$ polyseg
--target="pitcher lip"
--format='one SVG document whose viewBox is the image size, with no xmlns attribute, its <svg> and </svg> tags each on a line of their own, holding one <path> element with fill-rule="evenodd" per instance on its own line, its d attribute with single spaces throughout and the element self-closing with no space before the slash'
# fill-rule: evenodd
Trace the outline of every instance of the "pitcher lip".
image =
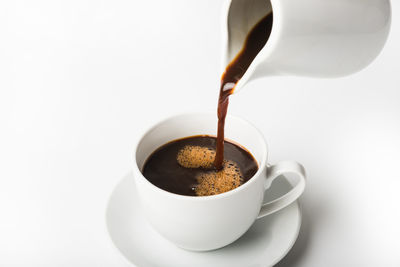
<svg viewBox="0 0 400 267">
<path fill-rule="evenodd" d="M 253 62 L 260 56 L 261 60 L 265 60 L 272 52 L 278 41 L 280 34 L 281 30 L 281 12 L 280 1 L 276 0 L 269 0 L 269 1 L 271 5 L 273 17 L 272 26 L 270 35 L 266 43 L 262 49 L 258 54 Z"/>
<path fill-rule="evenodd" d="M 182 116 L 211 115 L 215 115 L 214 112 L 204 112 L 198 111 L 196 112 L 180 112 L 162 119 L 155 123 L 140 134 L 135 143 L 134 148 L 134 167 L 133 165 L 134 175 L 136 176 L 148 186 L 152 187 L 155 190 L 169 197 L 188 200 L 193 201 L 202 201 L 218 199 L 224 198 L 234 194 L 240 191 L 245 189 L 255 182 L 253 178 L 261 174 L 267 166 L 267 161 L 268 149 L 266 141 L 260 130 L 248 121 L 240 117 L 233 115 L 228 114 L 227 117 L 237 119 L 251 126 L 257 133 L 258 137 L 261 141 L 263 153 L 257 172 L 245 183 L 236 188 L 226 192 L 215 195 L 203 196 L 192 196 L 182 195 L 170 192 L 160 188 L 156 186 L 146 179 L 142 173 L 137 163 L 136 156 L 138 147 L 140 143 L 147 134 L 156 127 L 160 124 L 174 118 L 177 118 Z"/>
</svg>

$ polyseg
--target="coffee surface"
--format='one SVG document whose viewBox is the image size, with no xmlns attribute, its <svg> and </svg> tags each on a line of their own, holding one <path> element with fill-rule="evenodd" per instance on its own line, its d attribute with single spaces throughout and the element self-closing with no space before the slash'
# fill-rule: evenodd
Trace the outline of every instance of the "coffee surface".
<svg viewBox="0 0 400 267">
<path fill-rule="evenodd" d="M 224 158 L 221 170 L 216 170 L 214 166 L 215 154 L 216 138 L 211 136 L 194 136 L 172 141 L 160 147 L 149 156 L 144 165 L 142 172 L 145 178 L 157 187 L 176 194 L 192 196 L 204 196 L 213 195 L 229 191 L 241 185 L 249 180 L 258 171 L 258 164 L 251 154 L 245 149 L 233 143 L 226 141 L 224 143 Z"/>
<path fill-rule="evenodd" d="M 224 130 L 225 122 L 229 101 L 229 97 L 234 91 L 236 84 L 243 76 L 254 59 L 268 41 L 272 28 L 273 16 L 272 12 L 268 14 L 257 23 L 248 34 L 242 49 L 230 63 L 226 68 L 222 76 L 221 81 L 218 103 L 218 109 L 217 113 L 218 117 L 218 130 L 217 135 L 216 156 L 214 165 L 217 169 L 221 169 L 224 158 Z"/>
</svg>

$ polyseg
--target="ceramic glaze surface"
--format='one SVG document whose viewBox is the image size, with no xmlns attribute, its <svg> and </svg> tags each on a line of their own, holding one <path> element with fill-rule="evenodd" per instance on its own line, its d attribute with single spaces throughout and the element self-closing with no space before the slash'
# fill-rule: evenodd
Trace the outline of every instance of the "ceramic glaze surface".
<svg viewBox="0 0 400 267">
<path fill-rule="evenodd" d="M 149 225 L 140 206 L 133 175 L 129 172 L 119 183 L 113 191 L 107 206 L 106 219 L 108 233 L 115 246 L 126 259 L 135 266 L 189 267 L 240 267 L 273 266 L 288 252 L 293 245 L 298 235 L 301 223 L 301 211 L 297 201 L 281 211 L 256 221 L 244 235 L 232 244 L 220 249 L 202 253 L 180 249 L 163 238 Z M 270 201 L 290 190 L 292 187 L 285 177 L 280 177 L 267 192 L 264 201 Z"/>
<path fill-rule="evenodd" d="M 247 81 L 266 76 L 283 75 L 292 75 L 318 77 L 337 77 L 349 75 L 362 69 L 371 63 L 381 51 L 386 41 L 389 32 L 391 19 L 391 9 L 389 0 L 334 0 L 330 1 L 320 0 L 300 0 L 296 1 L 286 0 L 233 0 L 226 3 L 223 15 L 222 28 L 225 39 L 223 50 L 222 67 L 231 61 L 242 46 L 246 34 L 252 26 L 258 20 L 272 9 L 274 16 L 273 26 L 270 38 L 264 48 L 255 59 L 236 87 L 236 91 L 240 90 Z"/>
</svg>

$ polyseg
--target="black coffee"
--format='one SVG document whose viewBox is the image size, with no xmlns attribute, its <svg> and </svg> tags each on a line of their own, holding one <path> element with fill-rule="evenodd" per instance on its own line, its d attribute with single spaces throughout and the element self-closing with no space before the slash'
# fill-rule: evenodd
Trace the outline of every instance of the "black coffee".
<svg viewBox="0 0 400 267">
<path fill-rule="evenodd" d="M 217 113 L 218 119 L 218 127 L 217 140 L 215 165 L 217 169 L 222 167 L 224 153 L 223 149 L 224 137 L 224 127 L 229 101 L 229 97 L 234 91 L 236 84 L 243 76 L 254 59 L 268 41 L 272 29 L 273 19 L 273 14 L 271 11 L 255 25 L 248 34 L 242 49 L 228 65 L 225 70 L 221 78 L 221 82 L 218 103 L 218 109 Z"/>
<path fill-rule="evenodd" d="M 143 168 L 143 174 L 151 183 L 164 190 L 181 195 L 198 196 L 203 196 L 219 194 L 233 189 L 248 181 L 258 170 L 257 162 L 247 150 L 233 143 L 224 140 L 224 128 L 230 95 L 234 92 L 235 86 L 245 73 L 254 59 L 268 41 L 272 29 L 273 17 L 272 11 L 259 21 L 248 34 L 242 49 L 228 65 L 222 75 L 218 103 L 218 127 L 217 138 L 209 136 L 194 136 L 181 139 L 170 142 L 157 149 L 147 160 Z"/>
<path fill-rule="evenodd" d="M 229 191 L 247 182 L 258 170 L 258 165 L 255 159 L 247 150 L 240 146 L 231 142 L 225 140 L 224 145 L 224 158 L 221 169 L 217 170 L 214 165 L 216 153 L 215 149 L 216 145 L 216 138 L 211 136 L 194 136 L 172 141 L 160 147 L 149 156 L 144 165 L 142 174 L 154 185 L 169 192 L 182 195 L 195 196 L 205 196 L 218 194 Z"/>
</svg>

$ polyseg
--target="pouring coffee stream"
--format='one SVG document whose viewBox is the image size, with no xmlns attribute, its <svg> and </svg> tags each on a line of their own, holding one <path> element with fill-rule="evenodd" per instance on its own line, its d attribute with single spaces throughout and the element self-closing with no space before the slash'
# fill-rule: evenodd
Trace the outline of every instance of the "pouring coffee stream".
<svg viewBox="0 0 400 267">
<path fill-rule="evenodd" d="M 216 169 L 222 169 L 224 157 L 224 129 L 229 101 L 229 96 L 234 92 L 236 84 L 243 76 L 254 59 L 268 41 L 272 27 L 273 17 L 272 11 L 264 17 L 252 28 L 248 34 L 241 50 L 231 62 L 227 66 L 222 76 L 221 81 L 218 103 L 218 127 L 217 138 L 216 153 L 214 165 Z"/>
</svg>

